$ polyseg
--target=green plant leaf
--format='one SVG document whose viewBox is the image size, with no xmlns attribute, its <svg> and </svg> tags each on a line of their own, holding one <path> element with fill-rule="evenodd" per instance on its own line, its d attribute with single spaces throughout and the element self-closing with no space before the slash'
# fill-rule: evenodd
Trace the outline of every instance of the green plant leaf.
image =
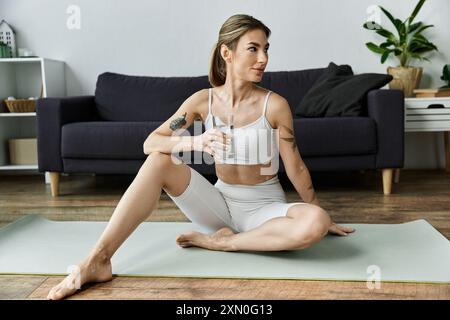
<svg viewBox="0 0 450 320">
<path fill-rule="evenodd" d="M 413 33 L 415 31 L 420 27 L 421 27 L 423 23 L 422 22 L 419 22 L 415 23 L 410 26 L 409 25 L 408 32 L 409 34 Z"/>
<path fill-rule="evenodd" d="M 380 44 L 379 47 L 382 48 L 387 48 L 392 45 L 396 46 L 395 45 L 395 43 L 394 43 L 389 40 L 387 40 L 387 41 Z"/>
<path fill-rule="evenodd" d="M 364 28 L 370 30 L 376 30 L 383 29 L 381 25 L 378 24 L 374 21 L 368 21 L 363 24 L 363 26 Z"/>
<path fill-rule="evenodd" d="M 393 34 L 389 31 L 383 28 L 381 29 L 376 31 L 376 33 L 392 41 L 394 41 L 395 37 L 394 34 Z"/>
<path fill-rule="evenodd" d="M 415 50 L 415 53 L 419 54 L 423 54 L 434 50 L 432 49 L 426 48 L 423 48 Z"/>
<path fill-rule="evenodd" d="M 409 19 L 409 25 L 411 25 L 411 24 L 420 10 L 423 5 L 424 4 L 426 0 L 420 0 L 417 4 L 414 10 Z"/>
<path fill-rule="evenodd" d="M 401 44 L 405 43 L 406 39 L 406 28 L 405 24 L 404 24 L 398 19 L 396 19 L 396 20 L 399 25 L 399 43 Z"/>
<path fill-rule="evenodd" d="M 418 45 L 429 46 L 433 48 L 438 51 L 437 47 L 434 44 L 430 42 L 424 37 L 420 35 L 414 35 L 410 40 L 409 45 Z"/>
<path fill-rule="evenodd" d="M 422 45 L 437 51 L 437 48 L 433 42 L 426 41 L 428 42 L 425 43 L 421 42 Z"/>
<path fill-rule="evenodd" d="M 425 60 L 429 62 L 430 62 L 430 60 L 424 57 L 423 57 L 419 54 L 411 54 L 410 57 L 416 59 L 421 60 L 419 61 Z"/>
<path fill-rule="evenodd" d="M 421 45 L 426 44 L 429 42 L 426 40 L 416 38 L 412 38 L 409 43 L 409 45 Z"/>
<path fill-rule="evenodd" d="M 424 26 L 423 26 L 418 29 L 415 34 L 419 35 L 417 34 L 419 34 L 424 30 L 435 26 L 431 24 L 428 25 Z"/>
<path fill-rule="evenodd" d="M 382 54 L 381 59 L 381 63 L 383 64 L 385 62 L 392 51 L 393 50 L 384 50 L 386 51 Z"/>
<path fill-rule="evenodd" d="M 422 54 L 428 52 L 436 50 L 433 48 L 435 47 L 427 46 L 422 46 L 415 48 L 410 51 L 418 54 Z"/>
<path fill-rule="evenodd" d="M 421 34 L 415 33 L 414 36 L 415 39 L 420 39 L 424 41 L 429 41 Z"/>
<path fill-rule="evenodd" d="M 395 27 L 397 30 L 398 31 L 399 31 L 398 27 L 398 23 L 395 21 L 399 19 L 396 19 L 385 9 L 381 6 L 379 6 L 379 7 L 392 23 Z"/>
<path fill-rule="evenodd" d="M 443 67 L 442 75 L 441 79 L 443 80 L 450 81 L 450 65 L 448 64 Z"/>
<path fill-rule="evenodd" d="M 399 19 L 395 18 L 385 9 L 381 6 L 379 6 L 380 8 L 383 12 L 389 19 L 395 27 L 399 36 L 399 45 L 403 43 L 404 42 L 406 37 L 406 34 L 405 29 L 406 31 L 405 24 Z"/>
<path fill-rule="evenodd" d="M 428 45 L 434 50 L 439 51 L 436 45 L 431 42 L 428 42 Z"/>
<path fill-rule="evenodd" d="M 414 41 L 411 41 L 408 47 L 408 51 L 415 54 L 422 54 L 430 51 L 437 50 L 437 47 L 432 43 L 427 41 L 427 42 L 420 41 L 416 40 L 412 40 Z"/>
<path fill-rule="evenodd" d="M 419 34 L 416 33 L 411 39 L 411 41 L 414 41 L 420 43 L 426 43 L 424 44 L 430 43 L 427 38 L 426 39 L 423 35 Z"/>
<path fill-rule="evenodd" d="M 383 54 L 385 51 L 385 49 L 381 48 L 373 43 L 371 42 L 367 43 L 366 44 L 367 48 L 374 52 L 378 54 Z"/>
<path fill-rule="evenodd" d="M 425 44 L 429 43 L 428 39 L 427 39 L 421 34 L 416 34 L 418 33 L 414 34 L 410 40 L 412 42 L 422 43 Z"/>
</svg>

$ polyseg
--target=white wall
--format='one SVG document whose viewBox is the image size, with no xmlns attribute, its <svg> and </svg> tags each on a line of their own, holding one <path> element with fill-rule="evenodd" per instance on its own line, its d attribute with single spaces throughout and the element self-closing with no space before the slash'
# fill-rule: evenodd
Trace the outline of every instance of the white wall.
<svg viewBox="0 0 450 320">
<path fill-rule="evenodd" d="M 167 76 L 194 76 L 207 74 L 210 53 L 221 25 L 230 16 L 237 13 L 250 14 L 264 22 L 272 30 L 270 54 L 270 62 L 266 71 L 295 70 L 309 68 L 324 67 L 331 61 L 340 64 L 350 64 L 356 73 L 369 72 L 385 73 L 388 65 L 397 65 L 397 61 L 392 59 L 381 65 L 378 57 L 364 46 L 368 40 L 379 44 L 382 38 L 361 27 L 369 15 L 367 8 L 374 4 L 383 6 L 396 16 L 403 19 L 411 13 L 417 1 L 405 0 L 388 1 L 350 0 L 333 1 L 329 0 L 251 0 L 246 1 L 230 0 L 225 1 L 211 0 L 41 0 L 0 0 L 0 19 L 6 19 L 15 29 L 19 47 L 27 47 L 40 56 L 66 61 L 67 91 L 69 95 L 93 94 L 97 75 L 106 71 L 138 75 Z M 444 64 L 450 62 L 450 19 L 450 0 L 428 0 L 416 19 L 436 26 L 424 32 L 438 47 L 441 52 L 428 55 L 432 63 L 416 61 L 414 65 L 422 65 L 425 69 L 421 87 L 439 86 L 443 84 L 439 78 Z M 437 168 L 444 166 L 443 140 L 442 135 L 430 133 L 406 133 L 405 168 Z M 66 12 L 70 5 L 79 6 L 81 14 L 81 28 L 71 30 L 66 26 L 70 14 Z M 381 15 L 381 24 L 393 30 L 385 15 Z"/>
</svg>

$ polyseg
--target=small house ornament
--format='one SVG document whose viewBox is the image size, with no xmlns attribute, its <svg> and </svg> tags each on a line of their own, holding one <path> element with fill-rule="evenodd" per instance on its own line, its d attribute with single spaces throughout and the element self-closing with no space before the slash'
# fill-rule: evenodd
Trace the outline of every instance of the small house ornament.
<svg viewBox="0 0 450 320">
<path fill-rule="evenodd" d="M 9 52 L 8 56 L 11 57 L 17 57 L 17 55 L 15 33 L 11 26 L 4 20 L 3 19 L 0 23 L 0 42 L 2 42 L 7 45 L 9 49 Z"/>
</svg>

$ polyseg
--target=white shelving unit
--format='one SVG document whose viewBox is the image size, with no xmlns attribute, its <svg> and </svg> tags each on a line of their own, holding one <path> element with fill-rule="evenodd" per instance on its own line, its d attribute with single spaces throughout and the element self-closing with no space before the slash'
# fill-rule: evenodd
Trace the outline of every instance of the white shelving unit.
<svg viewBox="0 0 450 320">
<path fill-rule="evenodd" d="M 450 97 L 432 97 L 428 98 L 405 98 L 405 132 L 442 132 L 444 137 L 444 149 L 446 162 L 445 167 L 445 172 L 450 174 L 450 140 L 448 134 L 450 130 Z M 437 108 L 429 108 L 434 105 L 439 107 Z"/>
<path fill-rule="evenodd" d="M 40 57 L 34 57 L 30 58 L 0 58 L 0 98 L 2 102 L 0 109 L 0 171 L 18 171 L 31 170 L 37 172 L 38 165 L 11 165 L 9 159 L 8 140 L 15 138 L 36 138 L 36 113 L 9 113 L 3 100 L 9 96 L 13 96 L 17 98 L 39 97 L 42 89 L 42 97 L 61 97 L 66 96 L 66 90 L 64 68 L 64 62 Z"/>
<path fill-rule="evenodd" d="M 450 97 L 432 97 L 428 98 L 405 98 L 405 132 L 431 132 L 450 131 Z M 429 108 L 430 105 L 435 105 L 442 106 L 439 108 Z"/>
</svg>

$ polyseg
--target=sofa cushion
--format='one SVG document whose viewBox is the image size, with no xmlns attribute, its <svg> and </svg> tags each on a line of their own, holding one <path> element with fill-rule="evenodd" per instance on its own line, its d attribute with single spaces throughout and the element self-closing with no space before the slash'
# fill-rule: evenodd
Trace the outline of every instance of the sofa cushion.
<svg viewBox="0 0 450 320">
<path fill-rule="evenodd" d="M 295 114 L 300 117 L 323 117 L 360 116 L 367 113 L 363 109 L 363 105 L 362 101 L 366 101 L 365 97 L 368 91 L 382 87 L 392 80 L 392 76 L 387 74 L 366 73 L 355 75 L 349 65 L 339 66 L 331 62 L 323 74 L 296 107 Z"/>
<path fill-rule="evenodd" d="M 326 68 L 316 68 L 314 69 L 309 69 L 293 71 L 283 71 L 265 72 L 261 81 L 258 85 L 262 87 L 276 92 L 287 100 L 291 109 L 293 117 L 297 117 L 294 112 L 295 108 L 310 89 L 322 75 L 325 72 Z"/>
<path fill-rule="evenodd" d="M 80 122 L 67 124 L 62 127 L 62 137 L 61 145 L 63 158 L 110 159 L 145 159 L 146 155 L 143 152 L 143 144 L 149 134 L 159 126 L 162 122 L 106 122 L 108 121 L 98 122 L 95 121 L 91 122 Z"/>
<path fill-rule="evenodd" d="M 373 154 L 377 153 L 376 125 L 373 119 L 366 117 L 341 117 L 337 118 L 316 118 L 312 119 L 308 118 L 298 119 L 294 119 L 294 129 L 296 137 L 296 141 L 302 157 L 332 156 L 345 155 L 356 155 Z"/>
<path fill-rule="evenodd" d="M 189 77 L 161 77 L 139 76 L 132 76 L 108 72 L 99 75 L 97 82 L 95 96 L 95 102 L 98 113 L 103 120 L 116 121 L 165 121 L 177 110 L 186 99 L 194 93 L 202 89 L 210 87 L 207 76 Z"/>
</svg>

